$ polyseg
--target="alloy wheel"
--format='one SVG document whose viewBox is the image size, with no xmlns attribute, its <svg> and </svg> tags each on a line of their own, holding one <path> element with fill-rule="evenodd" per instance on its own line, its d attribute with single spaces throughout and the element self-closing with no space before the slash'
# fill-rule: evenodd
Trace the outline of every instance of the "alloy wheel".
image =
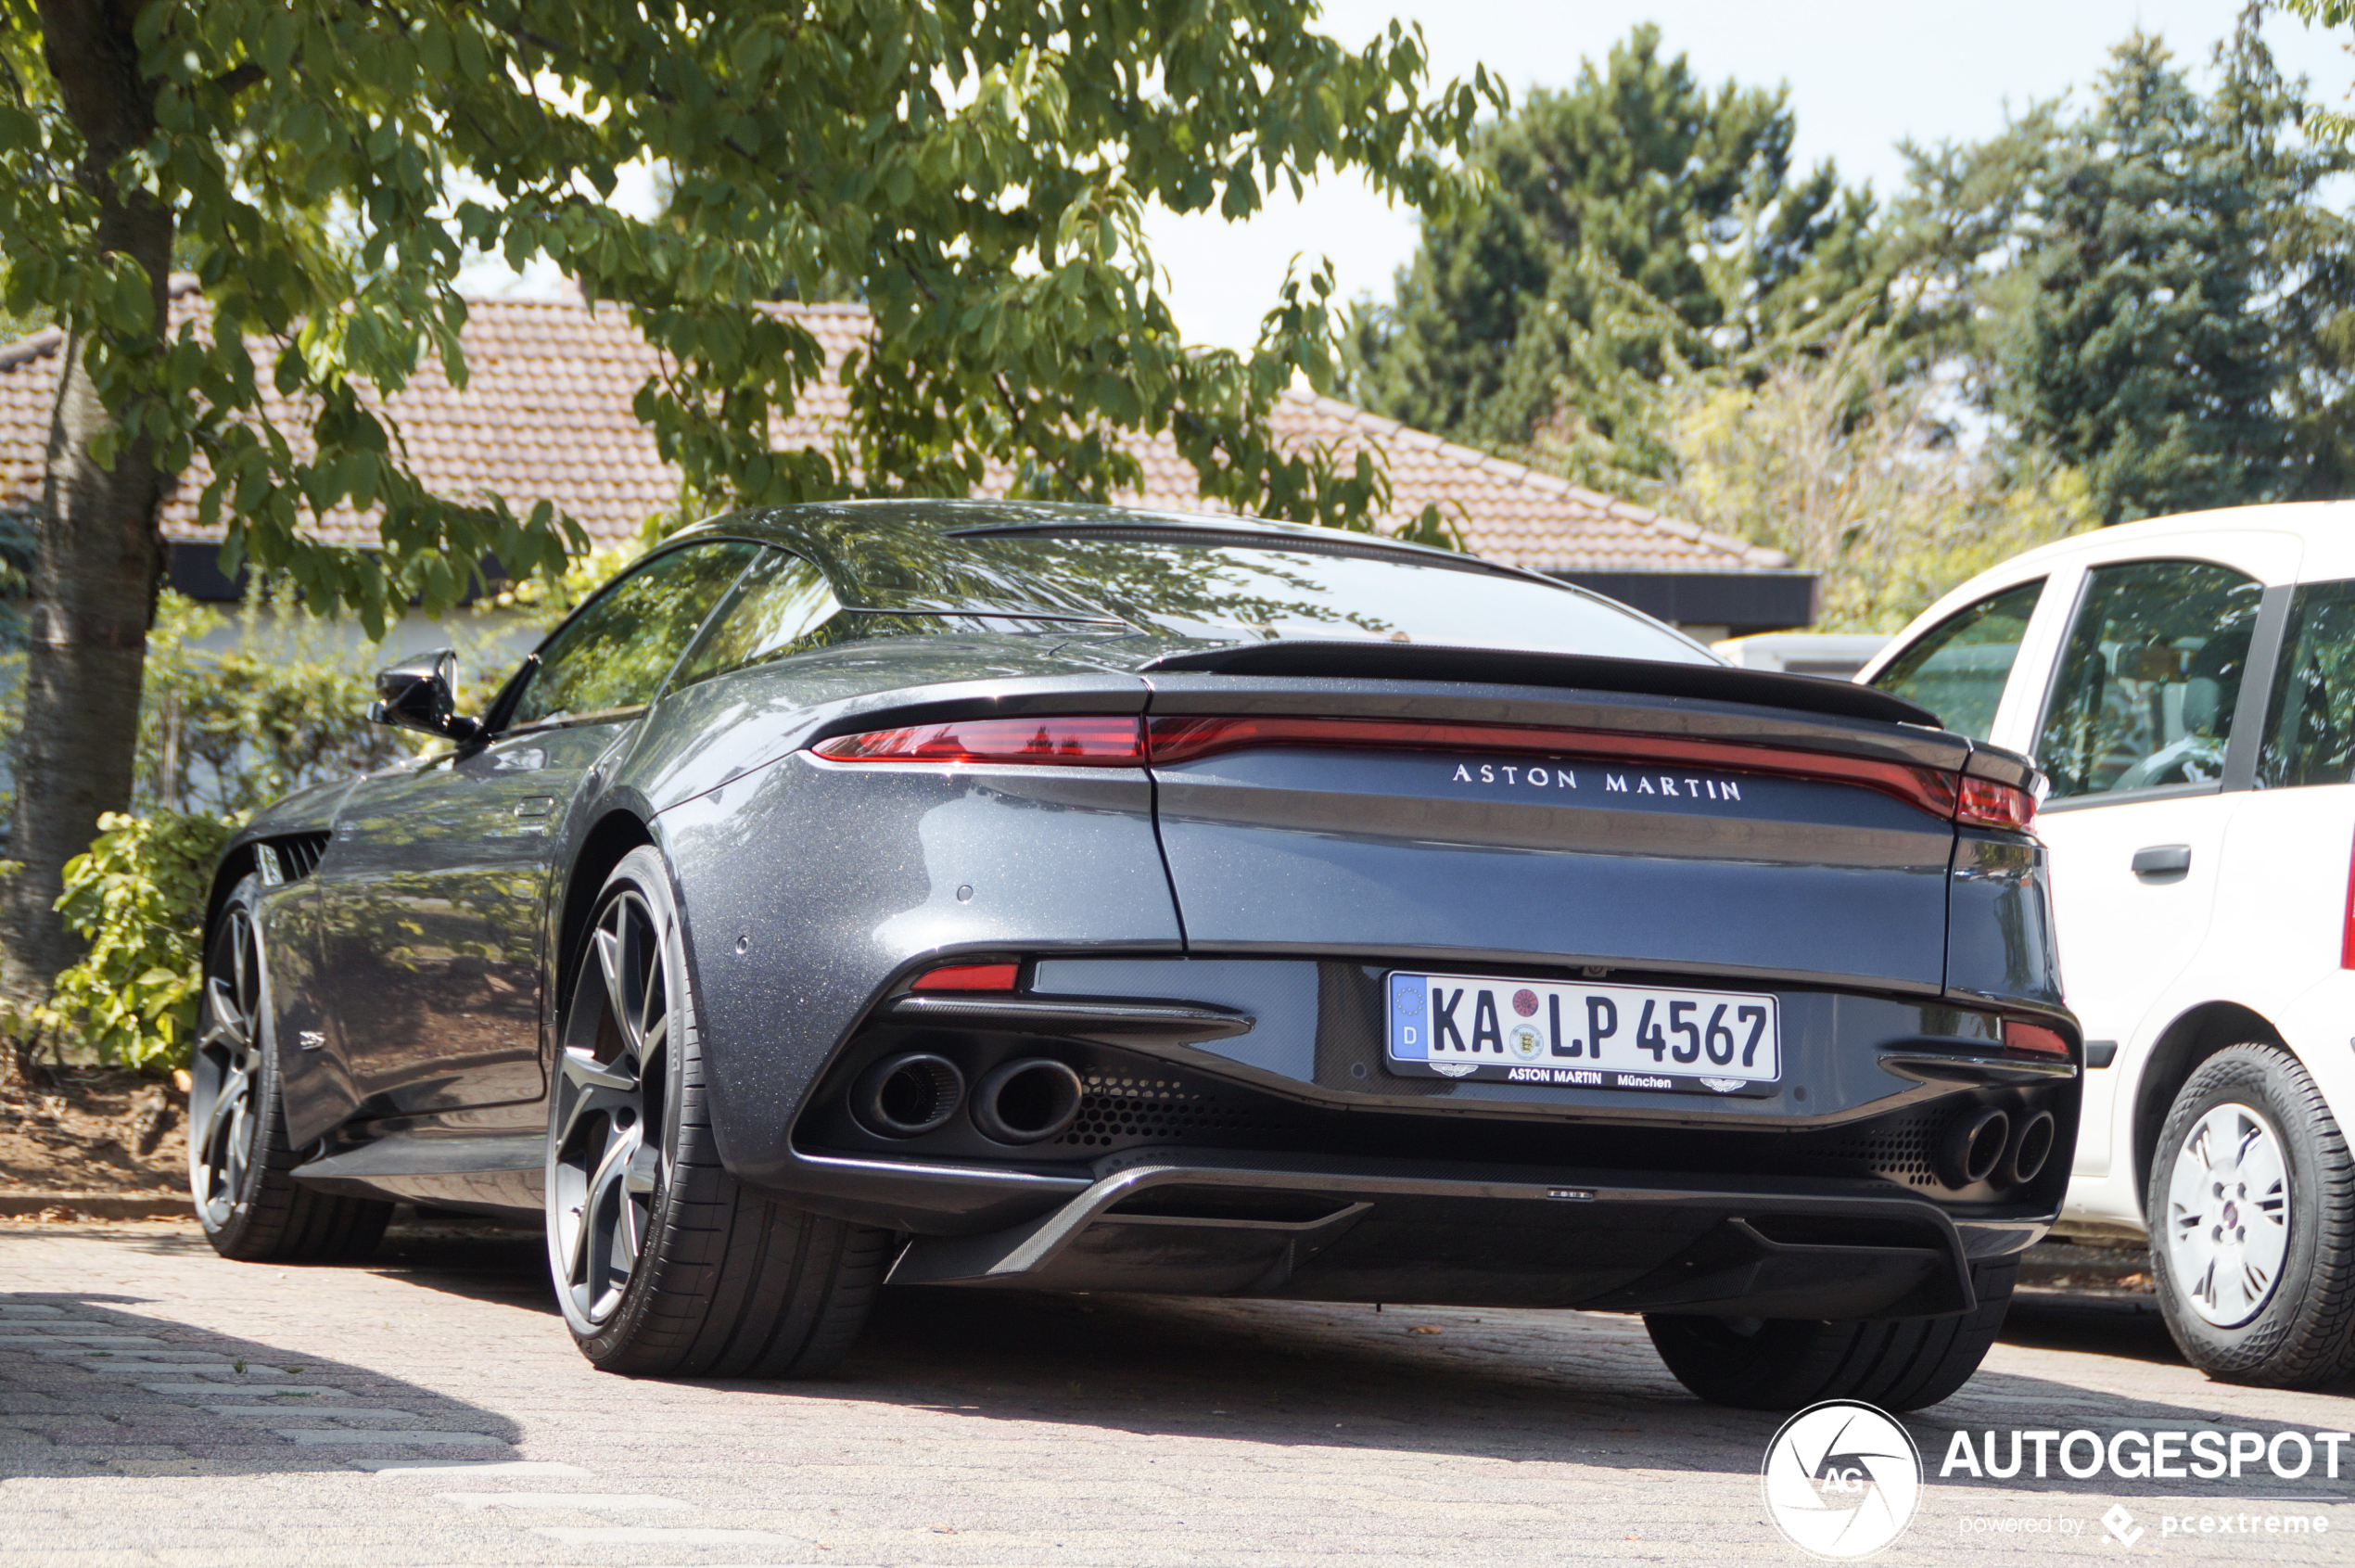
<svg viewBox="0 0 2355 1568">
<path fill-rule="evenodd" d="M 2264 1115 L 2246 1103 L 2227 1103 L 2213 1107 L 2195 1124 L 2176 1153 L 2170 1184 L 2167 1237 L 2172 1277 L 2185 1303 L 2201 1318 L 2221 1329 L 2247 1324 L 2261 1311 L 2278 1284 L 2288 1248 L 2291 1193 L 2280 1134 Z"/>
<path fill-rule="evenodd" d="M 190 1142 L 191 1192 L 205 1224 L 216 1231 L 230 1223 L 256 1157 L 261 1123 L 259 1107 L 261 1073 L 261 968 L 253 924 L 248 911 L 234 907 L 223 921 L 205 968 L 195 1062 L 201 1086 L 211 1091 Z"/>
<path fill-rule="evenodd" d="M 577 1329 L 592 1332 L 614 1316 L 646 1250 L 653 1224 L 671 1174 L 664 1112 L 671 1032 L 668 934 L 643 896 L 626 886 L 607 902 L 595 924 L 558 1058 L 552 1102 L 548 1189 L 551 1260 L 566 1312 Z"/>
</svg>

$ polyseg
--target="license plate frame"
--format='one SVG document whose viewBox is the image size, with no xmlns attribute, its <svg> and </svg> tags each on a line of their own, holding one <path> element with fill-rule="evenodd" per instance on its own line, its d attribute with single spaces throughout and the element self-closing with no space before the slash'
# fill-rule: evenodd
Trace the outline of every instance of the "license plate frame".
<svg viewBox="0 0 2355 1568">
<path fill-rule="evenodd" d="M 1779 1004 L 1774 993 L 1395 970 L 1385 973 L 1383 1067 L 1392 1076 L 1728 1097 L 1762 1097 L 1779 1093 L 1782 1076 Z"/>
</svg>

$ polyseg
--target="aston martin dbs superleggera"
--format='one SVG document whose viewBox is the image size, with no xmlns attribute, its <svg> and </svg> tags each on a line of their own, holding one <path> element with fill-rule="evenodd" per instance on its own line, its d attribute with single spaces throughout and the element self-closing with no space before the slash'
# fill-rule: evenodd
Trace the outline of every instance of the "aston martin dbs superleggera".
<svg viewBox="0 0 2355 1568">
<path fill-rule="evenodd" d="M 2031 766 L 1870 689 L 1731 669 L 1667 626 L 1547 578 L 1373 537 L 1235 519 L 1025 504 L 874 503 L 735 514 L 683 532 L 605 587 L 545 640 L 480 717 L 456 715 L 447 654 L 386 671 L 375 716 L 448 741 L 426 759 L 287 797 L 242 830 L 219 866 L 210 910 L 190 1174 L 206 1232 L 232 1258 L 324 1261 L 372 1247 L 396 1201 L 544 1219 L 554 1289 L 580 1349 L 612 1370 L 714 1376 L 811 1374 L 841 1357 L 879 1285 L 1119 1291 L 1640 1311 L 1674 1374 L 1708 1399 L 1771 1408 L 1843 1395 L 1905 1409 L 1941 1399 L 1975 1370 L 2005 1311 L 2018 1258 L 2056 1216 L 2075 1133 L 2081 1041 L 2058 991 Z"/>
</svg>

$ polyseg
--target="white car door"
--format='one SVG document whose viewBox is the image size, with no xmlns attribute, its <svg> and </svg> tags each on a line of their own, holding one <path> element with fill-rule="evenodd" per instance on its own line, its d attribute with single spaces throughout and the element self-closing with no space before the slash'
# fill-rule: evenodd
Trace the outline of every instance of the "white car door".
<svg viewBox="0 0 2355 1568">
<path fill-rule="evenodd" d="M 2136 1081 L 2152 1037 L 2165 1024 L 2171 981 L 2190 967 L 2209 931 L 2227 824 L 2247 796 L 2222 784 L 2263 587 L 2259 575 L 2215 561 L 2180 558 L 2097 563 L 2087 567 L 2035 720 L 2030 751 L 2053 783 L 2037 827 L 2050 848 L 2056 925 L 2068 1001 L 2085 1031 L 2089 1065 L 2069 1209 L 2091 1217 L 2132 1222 L 2140 1218 L 2132 1175 L 2107 1181 L 2123 1151 L 2120 1091 Z"/>
</svg>

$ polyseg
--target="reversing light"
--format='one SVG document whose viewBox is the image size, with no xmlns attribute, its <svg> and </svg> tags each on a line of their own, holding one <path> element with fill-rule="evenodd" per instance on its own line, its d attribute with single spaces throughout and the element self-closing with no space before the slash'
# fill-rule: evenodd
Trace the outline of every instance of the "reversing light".
<svg viewBox="0 0 2355 1568">
<path fill-rule="evenodd" d="M 811 748 L 819 755 L 837 762 L 884 762 L 1016 763 L 1093 766 L 1141 767 L 1145 759 L 1140 723 L 1135 716 L 1059 716 L 964 720 L 831 737 Z"/>
<path fill-rule="evenodd" d="M 2007 1019 L 2004 1025 L 2004 1042 L 2006 1050 L 2067 1058 L 2069 1054 L 2069 1048 L 2065 1038 L 2054 1029 Z"/>
<path fill-rule="evenodd" d="M 1017 988 L 1019 964 L 1015 962 L 945 966 L 927 972 L 913 981 L 911 988 L 916 991 L 987 991 L 1009 992 Z"/>
<path fill-rule="evenodd" d="M 1955 818 L 1961 823 L 2025 833 L 2030 830 L 2036 809 L 2035 797 L 2026 789 L 1978 777 L 1965 776 L 1961 781 Z"/>
</svg>

